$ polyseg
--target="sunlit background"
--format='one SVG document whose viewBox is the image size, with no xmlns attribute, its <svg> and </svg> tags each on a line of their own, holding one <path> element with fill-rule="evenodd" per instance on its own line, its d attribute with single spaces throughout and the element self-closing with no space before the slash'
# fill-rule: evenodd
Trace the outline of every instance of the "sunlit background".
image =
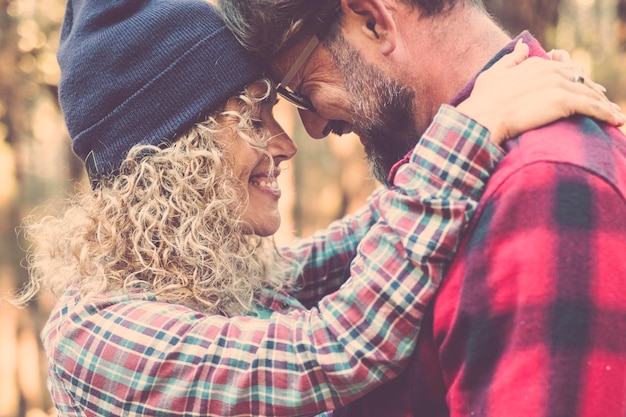
<svg viewBox="0 0 626 417">
<path fill-rule="evenodd" d="M 27 281 L 27 271 L 22 267 L 26 243 L 21 240 L 19 226 L 24 217 L 41 213 L 41 206 L 53 211 L 64 197 L 81 187 L 87 187 L 82 166 L 70 150 L 68 137 L 57 104 L 56 90 L 59 74 L 55 53 L 65 6 L 63 0 L 0 0 L 0 234 L 0 296 L 8 293 Z M 607 87 L 609 97 L 623 106 L 626 99 L 625 81 L 626 41 L 626 0 L 486 0 L 487 6 L 513 35 L 526 27 L 549 48 L 556 47 L 568 50 L 589 75 Z M 284 194 L 282 201 L 283 225 L 277 236 L 278 243 L 286 243 L 295 236 L 305 236 L 359 206 L 376 185 L 369 177 L 359 141 L 351 136 L 314 141 L 307 138 L 295 112 L 282 103 L 276 110 L 277 116 L 287 131 L 296 138 L 300 152 L 281 177 Z M 25 309 L 17 309 L 0 299 L 0 417 L 33 417 L 55 415 L 45 387 L 45 358 L 42 353 L 39 332 L 54 302 L 51 296 L 44 294 Z"/>
</svg>

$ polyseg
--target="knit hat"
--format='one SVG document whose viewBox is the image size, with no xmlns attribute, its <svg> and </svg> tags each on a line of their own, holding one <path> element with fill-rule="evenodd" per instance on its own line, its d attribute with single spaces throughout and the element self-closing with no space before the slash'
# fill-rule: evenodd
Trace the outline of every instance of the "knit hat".
<svg viewBox="0 0 626 417">
<path fill-rule="evenodd" d="M 202 117 L 208 115 L 246 85 L 262 76 L 262 64 L 242 48 L 218 16 L 213 6 L 203 0 L 68 0 L 57 58 L 61 69 L 59 99 L 72 142 L 72 149 L 85 163 L 91 180 L 116 172 L 130 149 L 137 144 L 159 145 L 183 133 Z"/>
</svg>

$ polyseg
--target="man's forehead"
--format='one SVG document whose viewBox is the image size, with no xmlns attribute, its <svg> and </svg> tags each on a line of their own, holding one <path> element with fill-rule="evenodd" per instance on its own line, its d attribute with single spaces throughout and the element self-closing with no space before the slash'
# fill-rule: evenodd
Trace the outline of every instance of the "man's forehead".
<svg viewBox="0 0 626 417">
<path fill-rule="evenodd" d="M 330 73 L 335 73 L 337 68 L 328 51 L 323 44 L 317 44 L 311 49 L 310 41 L 313 37 L 306 37 L 299 40 L 276 56 L 269 64 L 270 75 L 275 82 L 280 83 L 284 78 L 291 70 L 289 85 L 293 87 L 300 85 L 304 80 L 312 76 L 315 77 Z M 304 50 L 308 48 L 310 53 L 305 53 L 305 60 L 298 63 L 297 61 L 302 60 Z M 294 73 L 294 65 L 301 65 Z"/>
<path fill-rule="evenodd" d="M 276 82 L 280 82 L 287 73 L 292 67 L 306 46 L 308 41 L 307 38 L 302 38 L 275 56 L 269 64 L 270 74 L 271 78 Z M 295 78 L 299 79 L 301 76 L 302 69 L 296 74 Z"/>
</svg>

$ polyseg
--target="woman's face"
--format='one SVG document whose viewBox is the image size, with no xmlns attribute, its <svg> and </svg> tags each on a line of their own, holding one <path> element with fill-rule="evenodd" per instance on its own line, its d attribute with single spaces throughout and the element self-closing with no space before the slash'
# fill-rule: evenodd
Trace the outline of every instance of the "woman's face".
<svg viewBox="0 0 626 417">
<path fill-rule="evenodd" d="M 295 155 L 297 149 L 295 144 L 273 117 L 273 107 L 276 101 L 275 92 L 269 98 L 260 103 L 257 103 L 252 115 L 254 122 L 257 137 L 268 138 L 267 145 L 263 148 L 265 152 L 253 147 L 232 130 L 233 136 L 226 138 L 227 144 L 226 150 L 228 159 L 232 161 L 234 174 L 240 181 L 243 186 L 242 195 L 242 201 L 247 202 L 243 207 L 242 219 L 250 224 L 255 234 L 262 236 L 268 236 L 274 234 L 279 228 L 281 219 L 278 209 L 278 203 L 281 193 L 277 180 L 281 170 L 280 163 L 290 159 Z M 258 82 L 246 87 L 254 95 L 260 95 L 266 88 L 265 83 Z M 230 100 L 226 110 L 240 110 L 241 102 L 237 100 Z"/>
</svg>

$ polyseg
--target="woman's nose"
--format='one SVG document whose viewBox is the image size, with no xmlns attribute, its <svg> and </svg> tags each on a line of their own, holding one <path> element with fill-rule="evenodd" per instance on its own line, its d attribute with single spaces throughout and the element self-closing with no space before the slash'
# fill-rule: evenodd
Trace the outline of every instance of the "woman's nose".
<svg viewBox="0 0 626 417">
<path fill-rule="evenodd" d="M 297 152 L 297 147 L 295 143 L 289 135 L 281 129 L 273 129 L 273 134 L 271 139 L 268 145 L 268 152 L 273 156 L 275 160 L 279 161 L 288 160 L 292 158 Z"/>
</svg>

